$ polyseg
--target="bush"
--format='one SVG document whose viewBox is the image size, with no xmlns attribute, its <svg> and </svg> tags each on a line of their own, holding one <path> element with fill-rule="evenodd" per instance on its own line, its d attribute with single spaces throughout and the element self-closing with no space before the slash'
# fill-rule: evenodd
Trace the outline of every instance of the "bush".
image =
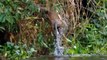
<svg viewBox="0 0 107 60">
<path fill-rule="evenodd" d="M 30 47 L 28 48 L 26 44 L 22 44 L 20 43 L 17 45 L 13 44 L 15 43 L 7 42 L 4 46 L 0 46 L 0 53 L 8 59 L 11 60 L 16 60 L 25 59 L 31 57 L 36 50 L 32 47 Z"/>
</svg>

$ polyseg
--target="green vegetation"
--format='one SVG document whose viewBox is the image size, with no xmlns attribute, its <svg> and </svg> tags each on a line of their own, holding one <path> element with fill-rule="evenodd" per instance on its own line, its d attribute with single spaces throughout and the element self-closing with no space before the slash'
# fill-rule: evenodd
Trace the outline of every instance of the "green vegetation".
<svg viewBox="0 0 107 60">
<path fill-rule="evenodd" d="M 70 46 L 72 46 L 67 53 L 69 54 L 69 52 L 72 54 L 79 54 L 77 53 L 82 54 L 88 54 L 86 53 L 91 54 L 107 54 L 107 50 L 106 45 L 107 47 L 107 40 L 106 42 L 107 38 L 107 32 L 106 34 L 107 30 L 107 23 L 106 19 L 107 21 L 106 12 L 107 12 L 106 9 L 106 4 L 105 4 L 107 1 L 103 1 L 105 0 L 96 2 L 97 6 L 93 7 L 89 7 L 89 8 L 93 8 L 91 16 L 88 18 L 87 16 L 84 20 L 84 18 L 81 19 L 85 21 L 82 21 L 81 26 L 82 27 L 77 28 L 75 34 L 76 35 L 72 38 L 72 42 L 74 39 L 74 43 Z M 99 5 L 100 4 L 102 5 Z"/>
<path fill-rule="evenodd" d="M 54 37 L 52 33 L 51 26 L 47 20 L 45 19 L 46 17 L 40 15 L 44 15 L 40 12 L 39 6 L 43 6 L 48 9 L 52 9 L 56 11 L 62 16 L 64 16 L 63 19 L 66 20 L 67 20 L 67 24 L 69 25 L 68 30 L 65 35 L 66 38 L 63 38 L 64 41 L 63 44 L 67 49 L 65 50 L 64 54 L 107 54 L 107 14 L 107 0 L 91 0 L 93 1 L 87 0 L 87 6 L 85 7 L 79 4 L 79 3 L 81 3 L 76 0 L 75 1 L 75 3 L 67 0 L 66 1 L 60 0 L 51 1 L 39 0 L 3 0 L 1 1 L 0 2 L 0 31 L 6 30 L 7 32 L 12 33 L 17 41 L 17 43 L 15 43 L 7 42 L 6 44 L 2 45 L 0 45 L 0 55 L 2 55 L 8 59 L 13 60 L 17 60 L 29 58 L 29 57 L 37 55 L 42 55 L 51 54 L 54 50 L 54 46 L 53 41 L 54 43 Z M 2 38 L 1 36 L 0 38 Z"/>
<path fill-rule="evenodd" d="M 0 53 L 2 53 L 7 59 L 11 60 L 15 59 L 13 60 L 18 60 L 27 58 L 31 57 L 34 51 L 35 51 L 34 48 L 28 48 L 26 44 L 23 44 L 19 43 L 18 45 L 12 44 L 14 43 L 7 42 L 5 45 L 0 47 L 1 48 L 3 49 L 0 49 Z"/>
</svg>

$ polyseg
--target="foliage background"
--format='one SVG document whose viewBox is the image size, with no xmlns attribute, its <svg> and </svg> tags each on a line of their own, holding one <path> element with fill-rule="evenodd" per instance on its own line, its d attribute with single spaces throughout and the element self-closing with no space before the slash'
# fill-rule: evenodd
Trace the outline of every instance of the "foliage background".
<svg viewBox="0 0 107 60">
<path fill-rule="evenodd" d="M 32 56 L 39 55 L 44 55 L 51 54 L 54 50 L 53 38 L 54 39 L 51 29 L 50 30 L 51 26 L 47 21 L 44 16 L 40 16 L 43 14 L 39 11 L 39 6 L 42 6 L 50 10 L 52 9 L 58 12 L 63 18 L 67 23 L 69 28 L 66 34 L 65 33 L 65 38 L 63 38 L 63 44 L 65 48 L 67 48 L 64 53 L 65 54 L 107 54 L 107 20 L 107 0 L 87 0 L 86 6 L 84 6 L 81 4 L 85 2 L 77 0 L 37 0 L 3 0 L 1 1 L 0 2 L 0 31 L 6 30 L 7 32 L 12 33 L 17 41 L 17 44 L 12 43 L 8 42 L 8 43 L 2 46 L 0 46 L 0 53 L 5 57 L 11 59 L 19 60 L 22 58 L 24 59 Z M 44 48 L 44 52 L 43 50 Z"/>
</svg>

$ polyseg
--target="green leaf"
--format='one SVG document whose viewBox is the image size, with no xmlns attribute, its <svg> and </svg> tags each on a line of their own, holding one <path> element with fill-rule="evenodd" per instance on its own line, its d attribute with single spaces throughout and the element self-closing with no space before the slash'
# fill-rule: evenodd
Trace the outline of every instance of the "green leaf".
<svg viewBox="0 0 107 60">
<path fill-rule="evenodd" d="M 4 19 L 5 15 L 6 14 L 0 14 L 0 22 L 5 22 L 5 17 Z"/>
<path fill-rule="evenodd" d="M 2 31 L 6 29 L 4 27 L 0 27 L 0 31 Z"/>
<path fill-rule="evenodd" d="M 48 46 L 46 43 L 42 42 L 42 43 L 45 47 L 49 47 Z"/>
<path fill-rule="evenodd" d="M 13 24 L 15 22 L 12 16 L 6 16 L 6 20 L 8 23 Z"/>
</svg>

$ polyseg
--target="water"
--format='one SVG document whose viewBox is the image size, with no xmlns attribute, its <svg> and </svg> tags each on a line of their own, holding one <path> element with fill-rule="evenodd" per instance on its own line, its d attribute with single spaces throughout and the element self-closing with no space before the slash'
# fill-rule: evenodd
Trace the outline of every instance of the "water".
<svg viewBox="0 0 107 60">
<path fill-rule="evenodd" d="M 64 51 L 64 47 L 60 45 L 63 44 L 60 42 L 62 42 L 59 38 L 58 36 L 58 38 L 54 40 L 56 41 L 54 45 L 55 46 L 54 55 L 57 56 L 62 56 Z"/>
<path fill-rule="evenodd" d="M 62 46 L 62 42 L 61 37 L 62 39 L 62 33 L 60 32 L 62 32 L 60 28 L 57 27 L 57 24 L 55 24 L 55 41 L 54 48 L 55 46 L 54 55 L 57 56 L 62 56 L 64 51 L 64 47 Z"/>
<path fill-rule="evenodd" d="M 54 53 L 55 56 L 62 56 L 63 55 L 64 47 L 56 47 Z"/>
<path fill-rule="evenodd" d="M 106 56 L 104 55 L 72 55 L 70 56 L 44 56 L 36 57 L 28 59 L 29 60 L 107 60 L 107 54 Z"/>
</svg>

